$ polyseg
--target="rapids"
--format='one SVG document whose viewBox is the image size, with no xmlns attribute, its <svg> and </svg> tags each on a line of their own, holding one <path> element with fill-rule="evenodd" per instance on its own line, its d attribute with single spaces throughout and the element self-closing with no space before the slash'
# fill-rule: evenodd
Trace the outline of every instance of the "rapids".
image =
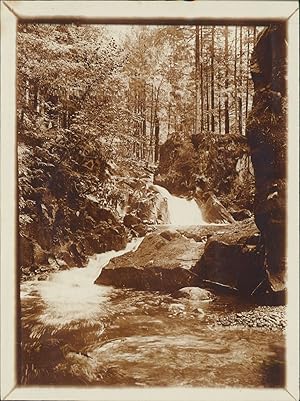
<svg viewBox="0 0 300 401">
<path fill-rule="evenodd" d="M 92 257 L 86 268 L 75 268 L 50 274 L 47 280 L 34 280 L 22 282 L 20 290 L 21 304 L 21 384 L 126 386 L 260 387 L 282 385 L 278 376 L 281 372 L 279 368 L 283 365 L 284 336 L 282 332 L 267 332 L 257 329 L 244 329 L 240 327 L 217 327 L 213 324 L 217 318 L 230 312 L 251 310 L 255 305 L 237 303 L 236 299 L 222 296 L 210 303 L 186 299 L 177 299 L 165 293 L 119 289 L 94 284 L 94 280 L 110 259 L 137 249 L 143 238 L 133 240 L 123 251 L 112 251 Z M 168 199 L 171 221 L 174 225 L 203 224 L 201 213 L 195 202 L 174 197 L 161 187 L 156 188 Z"/>
</svg>

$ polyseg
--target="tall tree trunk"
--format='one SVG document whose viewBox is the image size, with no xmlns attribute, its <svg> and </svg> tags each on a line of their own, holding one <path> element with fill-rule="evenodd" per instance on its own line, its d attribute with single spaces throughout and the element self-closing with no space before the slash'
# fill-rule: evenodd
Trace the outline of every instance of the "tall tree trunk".
<svg viewBox="0 0 300 401">
<path fill-rule="evenodd" d="M 195 30 L 195 110 L 194 133 L 197 134 L 198 132 L 199 110 L 199 66 L 200 62 L 199 47 L 199 27 L 200 26 L 196 25 Z"/>
<path fill-rule="evenodd" d="M 206 69 L 206 121 L 207 131 L 211 130 L 210 129 L 210 113 L 209 96 L 209 75 L 208 66 Z"/>
<path fill-rule="evenodd" d="M 211 131 L 214 132 L 215 130 L 214 110 L 214 32 L 214 27 L 212 27 L 211 38 L 211 82 Z"/>
<path fill-rule="evenodd" d="M 153 143 L 154 121 L 154 86 L 152 83 L 151 90 L 151 96 L 150 115 L 150 126 L 149 145 L 149 162 L 153 162 Z"/>
<path fill-rule="evenodd" d="M 228 68 L 228 26 L 224 26 L 225 42 L 225 106 L 225 134 L 228 134 L 230 126 L 229 125 L 229 107 L 228 88 L 229 83 L 228 78 L 228 73 L 229 75 Z"/>
<path fill-rule="evenodd" d="M 243 128 L 243 124 L 242 107 L 243 109 L 242 100 L 243 80 L 242 62 L 243 44 L 242 37 L 243 39 L 243 28 L 241 25 L 240 30 L 240 41 L 239 45 L 240 49 L 239 56 L 239 96 L 238 100 L 239 116 L 239 132 L 241 136 L 242 134 Z"/>
<path fill-rule="evenodd" d="M 235 50 L 234 57 L 234 105 L 235 121 L 234 125 L 235 129 L 235 134 L 237 131 L 238 122 L 237 103 L 237 26 L 235 26 L 234 46 Z"/>
<path fill-rule="evenodd" d="M 201 124 L 200 122 L 201 127 L 201 131 L 205 130 L 204 129 L 204 100 L 203 81 L 203 29 L 201 25 L 200 30 L 200 58 L 201 56 L 200 65 L 200 90 L 201 110 Z"/>
<path fill-rule="evenodd" d="M 219 67 L 218 76 L 218 122 L 219 134 L 221 134 L 222 128 L 222 122 L 221 105 L 221 81 L 220 83 L 221 77 L 221 72 Z"/>
<path fill-rule="evenodd" d="M 248 26 L 247 29 L 247 52 L 246 71 L 246 107 L 245 116 L 247 120 L 248 115 L 248 111 L 249 93 L 249 74 L 250 70 L 249 65 L 250 47 L 250 30 Z"/>
<path fill-rule="evenodd" d="M 154 160 L 156 164 L 159 160 L 159 129 L 160 131 L 159 122 L 159 118 L 158 120 L 157 115 L 155 115 L 155 155 Z"/>
</svg>

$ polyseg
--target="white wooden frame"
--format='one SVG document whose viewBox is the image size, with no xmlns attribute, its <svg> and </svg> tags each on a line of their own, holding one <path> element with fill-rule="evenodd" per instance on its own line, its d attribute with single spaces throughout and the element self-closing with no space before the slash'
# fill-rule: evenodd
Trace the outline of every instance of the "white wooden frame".
<svg viewBox="0 0 300 401">
<path fill-rule="evenodd" d="M 298 356 L 299 318 L 298 295 L 299 297 L 298 219 L 299 173 L 298 169 L 299 153 L 298 146 L 299 124 L 298 112 L 299 102 L 299 58 L 298 54 L 299 16 L 297 1 L 197 1 L 191 2 L 157 1 L 1 1 L 1 400 L 129 400 L 199 400 L 287 401 L 299 399 L 298 375 L 299 363 Z M 285 389 L 218 389 L 184 388 L 113 389 L 98 387 L 22 387 L 16 385 L 16 274 L 16 147 L 16 106 L 15 102 L 16 56 L 16 24 L 19 19 L 45 20 L 53 19 L 70 20 L 75 19 L 82 20 L 91 19 L 100 23 L 111 22 L 127 22 L 156 20 L 177 21 L 181 22 L 195 20 L 216 22 L 216 20 L 253 19 L 260 21 L 275 19 L 287 20 L 289 36 L 289 87 L 288 190 L 288 321 L 287 344 L 287 380 Z"/>
</svg>

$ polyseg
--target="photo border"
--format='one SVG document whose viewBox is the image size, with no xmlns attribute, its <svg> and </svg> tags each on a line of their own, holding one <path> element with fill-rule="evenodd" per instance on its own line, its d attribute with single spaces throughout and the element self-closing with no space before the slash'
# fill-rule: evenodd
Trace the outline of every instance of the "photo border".
<svg viewBox="0 0 300 401">
<path fill-rule="evenodd" d="M 1 400 L 122 400 L 126 401 L 157 400 L 200 400 L 287 401 L 299 399 L 298 377 L 299 365 L 299 272 L 299 240 L 298 220 L 299 190 L 299 115 L 298 111 L 299 103 L 299 14 L 297 1 L 196 1 L 192 2 L 160 1 L 28 1 L 1 1 L 1 8 Z M 138 389 L 134 388 L 76 387 L 17 386 L 16 344 L 17 340 L 16 322 L 18 317 L 17 310 L 16 244 L 17 226 L 17 209 L 16 204 L 17 192 L 16 99 L 15 85 L 16 81 L 16 26 L 18 22 L 63 22 L 138 24 L 154 23 L 171 24 L 191 24 L 200 23 L 211 24 L 219 21 L 237 24 L 238 20 L 259 22 L 263 24 L 283 20 L 288 24 L 288 128 L 288 222 L 287 237 L 288 285 L 287 362 L 286 389 L 261 389 L 225 388 L 220 389 L 204 388 L 167 388 L 163 387 Z"/>
</svg>

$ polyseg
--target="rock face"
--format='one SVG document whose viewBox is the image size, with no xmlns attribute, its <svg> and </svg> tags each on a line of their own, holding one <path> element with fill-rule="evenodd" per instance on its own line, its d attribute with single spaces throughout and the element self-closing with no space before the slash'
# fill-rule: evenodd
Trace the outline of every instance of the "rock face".
<svg viewBox="0 0 300 401">
<path fill-rule="evenodd" d="M 202 216 L 207 223 L 233 223 L 235 220 L 231 214 L 226 209 L 213 193 L 209 192 L 203 194 L 198 191 L 195 193 L 198 194 L 196 200 L 202 212 Z"/>
<path fill-rule="evenodd" d="M 198 226 L 179 228 L 170 230 L 162 229 L 146 236 L 139 248 L 135 251 L 113 259 L 103 269 L 100 275 L 95 282 L 101 284 L 132 288 L 143 290 L 156 290 L 172 292 L 179 290 L 176 296 L 186 296 L 199 299 L 211 299 L 211 294 L 200 287 L 212 287 L 217 290 L 224 287 L 234 290 L 241 294 L 248 295 L 265 279 L 265 272 L 263 268 L 263 260 L 264 256 L 261 250 L 259 232 L 252 218 L 244 221 L 222 226 Z"/>
<path fill-rule="evenodd" d="M 182 234 L 175 230 L 164 230 L 164 231 L 147 235 L 137 250 L 111 260 L 108 265 L 104 267 L 100 275 L 95 282 L 96 284 L 112 285 L 119 287 L 125 287 L 143 290 L 150 290 L 171 291 L 188 286 L 196 286 L 199 282 L 198 276 L 193 271 L 203 252 L 204 248 L 204 244 L 196 242 L 193 238 L 187 238 Z"/>
<path fill-rule="evenodd" d="M 163 198 L 150 188 L 151 173 L 145 169 L 132 163 L 129 170 L 106 163 L 100 154 L 98 154 L 94 170 L 86 169 L 84 163 L 89 157 L 76 154 L 62 162 L 59 156 L 60 147 L 55 148 L 57 142 L 54 137 L 46 141 L 37 138 L 34 142 L 33 133 L 19 134 L 18 158 L 19 176 L 19 223 L 18 264 L 24 278 L 28 278 L 40 271 L 49 271 L 69 267 L 84 267 L 90 255 L 124 248 L 132 236 L 145 236 L 151 224 L 168 221 L 165 215 L 166 204 Z"/>
<path fill-rule="evenodd" d="M 210 192 L 218 198 L 226 209 L 233 206 L 237 209 L 252 209 L 254 190 L 254 179 L 247 165 L 245 169 L 241 167 L 241 160 L 248 160 L 248 155 L 249 151 L 245 136 L 237 135 L 231 133 L 226 135 L 220 135 L 217 133 L 203 131 L 193 136 L 187 136 L 180 132 L 175 132 L 170 135 L 165 143 L 161 145 L 159 166 L 155 173 L 154 179 L 154 183 L 167 188 L 169 192 L 177 196 L 196 197 L 195 194 L 197 187 L 202 193 L 206 193 Z"/>
<path fill-rule="evenodd" d="M 241 221 L 249 218 L 253 215 L 252 214 L 248 209 L 243 209 L 239 210 L 230 210 L 230 213 L 232 216 L 236 221 Z"/>
<path fill-rule="evenodd" d="M 244 295 L 250 295 L 265 278 L 265 273 L 263 267 L 263 254 L 259 243 L 260 237 L 257 228 L 254 223 L 253 218 L 249 220 L 233 225 L 232 229 L 222 230 L 211 235 L 207 241 L 203 255 L 198 266 L 198 273 L 200 278 L 209 284 L 215 284 L 235 290 Z"/>
<path fill-rule="evenodd" d="M 286 30 L 284 24 L 275 24 L 265 29 L 259 37 L 252 54 L 251 69 L 255 92 L 252 110 L 247 121 L 246 133 L 251 152 L 252 162 L 254 167 L 256 192 L 254 210 L 256 223 L 261 232 L 265 248 L 265 264 L 271 291 L 280 292 L 285 290 L 286 281 L 285 276 L 286 272 L 285 251 L 286 211 L 286 178 L 287 146 L 287 128 L 286 65 Z"/>
</svg>

